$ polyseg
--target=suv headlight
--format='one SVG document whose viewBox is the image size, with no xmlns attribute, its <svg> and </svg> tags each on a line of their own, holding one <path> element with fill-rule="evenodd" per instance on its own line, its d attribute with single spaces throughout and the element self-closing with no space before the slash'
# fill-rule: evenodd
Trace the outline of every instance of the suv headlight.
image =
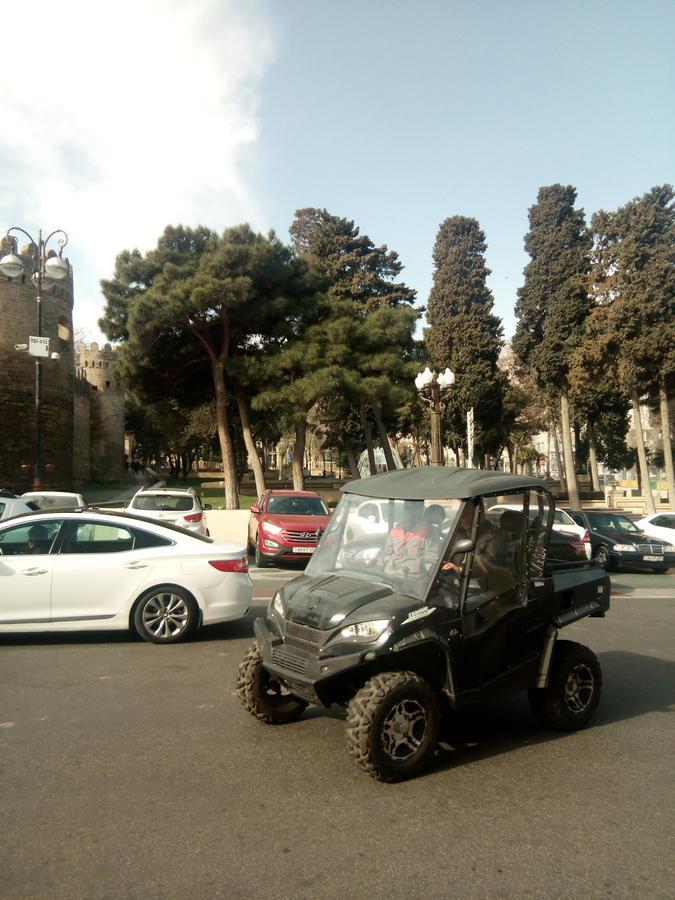
<svg viewBox="0 0 675 900">
<path fill-rule="evenodd" d="M 282 618 L 285 618 L 285 606 L 282 599 L 280 592 L 277 592 L 274 597 L 271 604 L 273 610 L 276 614 Z"/>
<path fill-rule="evenodd" d="M 340 636 L 347 639 L 354 639 L 364 641 L 373 641 L 380 637 L 385 631 L 389 624 L 389 620 L 373 620 L 375 621 L 362 622 L 346 627 L 340 631 Z"/>
<path fill-rule="evenodd" d="M 636 551 L 637 547 L 633 544 L 615 544 L 613 549 L 618 552 L 629 552 Z"/>
<path fill-rule="evenodd" d="M 271 534 L 280 534 L 283 529 L 275 523 L 267 522 L 263 522 L 261 527 L 265 531 Z"/>
</svg>

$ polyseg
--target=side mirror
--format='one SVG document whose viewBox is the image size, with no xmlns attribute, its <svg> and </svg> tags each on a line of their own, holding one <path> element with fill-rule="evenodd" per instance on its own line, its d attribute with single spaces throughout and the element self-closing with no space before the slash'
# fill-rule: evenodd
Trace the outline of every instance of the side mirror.
<svg viewBox="0 0 675 900">
<path fill-rule="evenodd" d="M 260 510 L 259 506 L 255 505 L 250 508 L 250 513 L 253 515 L 258 515 L 260 514 Z"/>
<path fill-rule="evenodd" d="M 207 504 L 203 504 L 203 509 L 206 511 L 211 510 L 213 509 L 212 504 L 211 504 L 205 503 Z"/>
<path fill-rule="evenodd" d="M 452 556 L 460 555 L 472 552 L 476 548 L 473 540 L 469 538 L 465 538 L 456 542 L 452 550 Z"/>
</svg>

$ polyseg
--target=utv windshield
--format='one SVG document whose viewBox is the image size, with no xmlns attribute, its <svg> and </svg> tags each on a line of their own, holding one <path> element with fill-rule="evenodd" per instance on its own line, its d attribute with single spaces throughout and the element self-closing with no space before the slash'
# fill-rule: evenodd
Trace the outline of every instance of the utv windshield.
<svg viewBox="0 0 675 900">
<path fill-rule="evenodd" d="M 440 557 L 455 526 L 462 501 L 453 499 L 438 501 L 375 499 L 353 494 L 344 494 L 306 570 L 308 575 L 342 574 L 388 584 L 395 589 L 420 600 L 424 599 L 437 569 Z"/>
</svg>

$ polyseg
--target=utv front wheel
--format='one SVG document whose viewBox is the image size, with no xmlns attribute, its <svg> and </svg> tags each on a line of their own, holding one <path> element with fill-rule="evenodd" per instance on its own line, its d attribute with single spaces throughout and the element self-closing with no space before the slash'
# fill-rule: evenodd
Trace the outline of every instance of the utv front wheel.
<svg viewBox="0 0 675 900">
<path fill-rule="evenodd" d="M 413 672 L 389 672 L 373 676 L 356 694 L 349 704 L 346 725 L 346 738 L 349 751 L 357 765 L 376 779 L 387 782 L 395 782 L 408 778 L 420 770 L 436 744 L 441 718 L 439 702 L 436 694 L 429 684 Z"/>
<path fill-rule="evenodd" d="M 596 657 L 590 649 L 575 642 L 560 641 L 556 644 L 548 688 L 542 689 L 531 689 L 529 693 L 530 702 L 534 713 L 545 725 L 560 731 L 573 731 L 581 728 L 589 722 L 600 700 L 602 681 L 602 673 Z"/>
<path fill-rule="evenodd" d="M 239 667 L 236 687 L 238 696 L 243 706 L 255 717 L 268 724 L 282 724 L 293 721 L 300 717 L 307 704 L 286 690 L 283 685 L 265 670 L 262 664 L 262 658 L 258 647 L 255 643 L 249 649 Z"/>
</svg>

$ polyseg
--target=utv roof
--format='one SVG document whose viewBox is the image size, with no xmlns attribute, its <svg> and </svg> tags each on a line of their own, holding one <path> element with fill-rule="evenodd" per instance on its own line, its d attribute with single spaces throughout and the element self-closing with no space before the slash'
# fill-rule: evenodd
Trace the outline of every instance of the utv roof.
<svg viewBox="0 0 675 900">
<path fill-rule="evenodd" d="M 551 492 L 544 480 L 532 477 L 508 474 L 498 471 L 436 466 L 397 470 L 363 479 L 349 482 L 342 487 L 343 492 L 375 498 L 410 500 L 466 499 L 485 494 L 499 494 L 521 490 L 542 489 Z"/>
</svg>

